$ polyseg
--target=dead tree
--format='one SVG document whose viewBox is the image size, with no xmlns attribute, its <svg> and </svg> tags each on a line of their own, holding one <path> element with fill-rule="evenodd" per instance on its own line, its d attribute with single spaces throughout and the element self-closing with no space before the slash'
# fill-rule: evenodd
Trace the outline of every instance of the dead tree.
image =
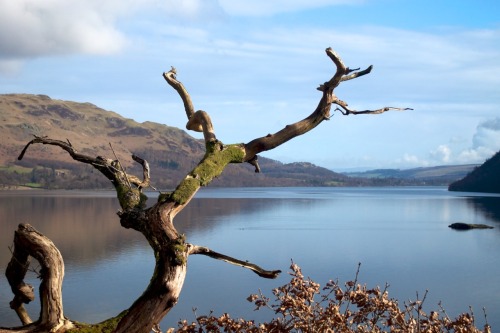
<svg viewBox="0 0 500 333">
<path fill-rule="evenodd" d="M 404 110 L 396 107 L 386 107 L 376 110 L 357 111 L 349 108 L 347 103 L 335 96 L 334 90 L 341 82 L 357 78 L 371 72 L 372 66 L 364 70 L 347 68 L 336 52 L 329 48 L 325 52 L 335 65 L 336 71 L 332 78 L 317 88 L 322 95 L 317 107 L 307 118 L 286 126 L 278 132 L 257 138 L 247 143 L 225 144 L 218 140 L 208 113 L 201 110 L 195 111 L 189 94 L 181 82 L 177 80 L 175 67 L 163 74 L 167 83 L 175 89 L 182 99 L 188 120 L 186 129 L 203 133 L 207 152 L 198 165 L 182 179 L 174 191 L 160 194 L 156 203 L 147 209 L 145 203 L 147 198 L 142 190 L 150 186 L 149 164 L 138 156 L 131 157 L 143 166 L 143 174 L 141 178 L 128 174 L 117 159 L 110 159 L 99 156 L 95 157 L 79 153 L 69 141 L 62 141 L 44 137 L 36 137 L 26 145 L 18 159 L 22 159 L 29 147 L 34 144 L 42 144 L 56 146 L 66 151 L 74 160 L 91 165 L 111 181 L 116 191 L 121 208 L 118 213 L 122 227 L 133 229 L 143 234 L 154 251 L 156 261 L 153 275 L 144 293 L 126 310 L 116 317 L 99 324 L 90 325 L 93 330 L 100 331 L 106 327 L 107 331 L 133 333 L 154 331 L 162 319 L 177 302 L 186 274 L 188 257 L 195 254 L 207 256 L 247 268 L 264 278 L 277 278 L 279 270 L 265 270 L 255 264 L 218 253 L 206 247 L 188 243 L 184 235 L 179 233 L 175 227 L 174 218 L 190 201 L 201 187 L 207 185 L 222 173 L 228 164 L 248 162 L 254 166 L 256 173 L 260 171 L 257 157 L 259 153 L 273 149 L 288 141 L 313 129 L 322 122 L 331 118 L 331 105 L 336 105 L 335 111 L 339 111 L 344 115 L 377 114 L 392 110 Z M 0 329 L 0 332 L 30 332 L 39 331 L 64 332 L 70 330 L 89 329 L 89 325 L 74 323 L 64 317 L 61 295 L 61 285 L 64 272 L 64 265 L 59 253 L 51 241 L 28 225 L 20 225 L 15 234 L 15 247 L 7 272 L 8 280 L 15 296 L 10 306 L 19 314 L 24 326 L 16 329 Z M 32 290 L 23 280 L 30 255 L 42 265 L 40 294 L 41 300 L 41 317 L 32 323 L 22 305 L 33 299 Z"/>
</svg>

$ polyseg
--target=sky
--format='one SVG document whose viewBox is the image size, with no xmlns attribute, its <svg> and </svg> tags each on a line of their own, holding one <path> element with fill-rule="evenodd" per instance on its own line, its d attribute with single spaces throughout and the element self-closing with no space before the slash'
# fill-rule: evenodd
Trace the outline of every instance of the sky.
<svg viewBox="0 0 500 333">
<path fill-rule="evenodd" d="M 337 112 L 314 130 L 262 155 L 287 163 L 305 161 L 334 170 L 385 168 L 403 169 L 428 166 L 481 163 L 500 150 L 500 2 L 496 0 L 175 0 L 0 0 L 0 93 L 26 93 L 47 95 L 54 99 L 88 102 L 140 122 L 151 121 L 185 129 L 186 118 L 181 99 L 161 76 L 173 66 L 177 69 L 177 77 L 189 91 L 195 108 L 207 111 L 211 117 L 218 139 L 227 144 L 245 142 L 277 131 L 289 124 L 307 117 L 315 108 L 321 96 L 316 87 L 332 77 L 336 69 L 325 53 L 326 47 L 333 47 L 349 68 L 375 66 L 371 74 L 340 84 L 335 93 L 352 108 L 361 110 L 392 106 L 414 109 L 405 112 L 393 111 L 378 115 L 343 115 Z M 201 133 L 189 132 L 195 138 L 202 138 Z"/>
</svg>

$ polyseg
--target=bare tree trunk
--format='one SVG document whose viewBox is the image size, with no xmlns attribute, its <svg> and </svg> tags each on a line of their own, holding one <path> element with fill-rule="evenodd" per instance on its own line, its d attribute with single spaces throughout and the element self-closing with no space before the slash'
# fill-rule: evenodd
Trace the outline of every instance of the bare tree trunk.
<svg viewBox="0 0 500 333">
<path fill-rule="evenodd" d="M 147 288 L 141 296 L 134 302 L 116 328 L 116 332 L 149 332 L 153 326 L 158 325 L 161 320 L 177 302 L 183 285 L 187 270 L 187 256 L 186 245 L 184 236 L 178 234 L 171 222 L 171 215 L 175 205 L 171 203 L 164 205 L 155 205 L 144 213 L 145 222 L 143 232 L 154 251 L 156 261 L 153 276 Z M 127 217 L 125 212 L 121 217 L 121 221 L 128 221 Z M 133 221 L 138 221 L 135 216 Z"/>
<path fill-rule="evenodd" d="M 160 257 L 155 267 L 154 279 L 140 298 L 135 301 L 133 305 L 129 308 L 128 313 L 120 322 L 115 332 L 149 332 L 154 325 L 157 325 L 177 302 L 184 282 L 187 270 L 186 264 L 178 265 L 171 265 L 172 254 L 160 254 Z"/>
<path fill-rule="evenodd" d="M 141 232 L 152 247 L 156 260 L 154 272 L 150 282 L 143 294 L 123 313 L 102 323 L 94 325 L 75 324 L 74 331 L 91 328 L 97 332 L 104 330 L 108 331 L 134 333 L 147 333 L 157 326 L 162 319 L 177 302 L 186 276 L 188 255 L 199 254 L 247 268 L 264 278 L 275 278 L 280 274 L 279 270 L 268 271 L 250 262 L 230 257 L 202 246 L 187 243 L 184 235 L 179 234 L 173 223 L 175 217 L 190 201 L 201 187 L 207 185 L 222 173 L 228 164 L 247 162 L 255 166 L 256 172 L 260 171 L 257 154 L 275 148 L 288 141 L 313 129 L 325 120 L 329 120 L 332 103 L 338 106 L 335 110 L 345 115 L 354 114 L 376 114 L 391 110 L 404 110 L 400 108 L 387 107 L 376 110 L 356 111 L 348 108 L 346 103 L 337 98 L 333 91 L 342 82 L 370 73 L 372 66 L 363 71 L 349 70 L 333 50 L 329 48 L 325 51 L 337 68 L 333 77 L 318 88 L 322 95 L 318 105 L 311 115 L 302 120 L 287 126 L 276 133 L 255 139 L 247 143 L 225 145 L 216 138 L 215 131 L 208 113 L 200 110 L 196 111 L 185 87 L 177 80 L 175 68 L 163 74 L 166 81 L 176 90 L 183 101 L 188 120 L 187 129 L 204 133 L 206 154 L 196 167 L 182 180 L 172 193 L 161 193 L 156 204 L 149 208 L 145 208 L 146 197 L 141 190 L 150 186 L 149 165 L 146 161 L 136 156 L 131 157 L 143 167 L 143 179 L 126 173 L 118 160 L 108 159 L 99 156 L 93 157 L 79 153 L 69 141 L 56 140 L 45 137 L 36 137 L 26 145 L 18 159 L 22 159 L 31 144 L 46 144 L 56 146 L 66 151 L 74 160 L 91 165 L 109 179 L 114 186 L 122 209 L 119 214 L 121 226 Z M 42 331 L 63 332 L 74 325 L 64 317 L 62 304 L 61 289 L 64 267 L 59 251 L 47 238 L 37 232 L 29 225 L 19 227 L 15 237 L 15 249 L 7 274 L 15 297 L 12 303 L 25 326 L 14 331 L 19 332 Z M 42 310 L 38 321 L 31 324 L 22 304 L 32 299 L 30 288 L 23 281 L 30 255 L 42 264 L 42 282 L 40 293 Z M 13 331 L 7 329 L 0 329 L 0 333 Z"/>
<path fill-rule="evenodd" d="M 27 224 L 21 224 L 15 233 L 14 240 L 14 249 L 12 258 L 7 267 L 6 275 L 12 290 L 15 296 L 11 304 L 20 317 L 22 322 L 29 327 L 48 332 L 55 332 L 68 329 L 73 326 L 70 321 L 66 320 L 63 315 L 62 292 L 62 283 L 64 275 L 64 264 L 61 254 L 52 241 L 38 232 L 31 226 Z M 41 303 L 41 311 L 39 320 L 35 323 L 31 324 L 31 320 L 24 309 L 22 303 L 27 303 L 34 299 L 32 296 L 33 287 L 26 284 L 23 280 L 29 265 L 29 256 L 34 258 L 41 264 L 41 269 L 39 273 L 41 280 L 39 291 Z"/>
</svg>

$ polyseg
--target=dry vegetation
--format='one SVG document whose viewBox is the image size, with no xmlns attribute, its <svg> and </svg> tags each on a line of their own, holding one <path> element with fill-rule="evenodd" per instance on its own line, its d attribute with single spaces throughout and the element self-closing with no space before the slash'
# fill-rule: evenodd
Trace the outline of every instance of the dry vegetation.
<svg viewBox="0 0 500 333">
<path fill-rule="evenodd" d="M 249 332 L 253 333 L 276 332 L 303 332 L 307 333 L 328 332 L 356 333 L 379 332 L 408 333 L 416 332 L 429 333 L 447 332 L 460 333 L 490 333 L 491 329 L 487 323 L 482 330 L 476 327 L 474 313 L 471 309 L 454 319 L 450 318 L 441 306 L 436 311 L 424 312 L 423 307 L 426 295 L 422 299 L 406 302 L 401 306 L 398 301 L 389 297 L 387 285 L 383 290 L 378 287 L 370 289 L 358 283 L 359 266 L 354 280 L 346 282 L 343 286 L 337 281 L 330 280 L 323 288 L 309 278 L 305 278 L 299 266 L 292 262 L 291 269 L 291 282 L 273 290 L 274 302 L 262 293 L 250 295 L 247 300 L 256 304 L 256 310 L 269 309 L 276 315 L 272 320 L 260 324 L 243 318 L 233 319 L 228 313 L 217 317 L 212 314 L 197 317 L 195 322 L 190 323 L 186 320 L 180 321 L 177 329 L 171 328 L 167 333 L 180 332 L 198 333 L 203 332 Z"/>
</svg>

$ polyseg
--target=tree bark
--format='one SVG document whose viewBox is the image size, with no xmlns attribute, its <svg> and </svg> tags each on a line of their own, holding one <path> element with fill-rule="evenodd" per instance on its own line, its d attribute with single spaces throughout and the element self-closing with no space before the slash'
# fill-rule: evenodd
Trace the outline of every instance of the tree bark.
<svg viewBox="0 0 500 333">
<path fill-rule="evenodd" d="M 63 313 L 62 292 L 62 283 L 64 275 L 64 265 L 62 257 L 59 251 L 52 241 L 41 234 L 28 224 L 20 224 L 14 236 L 14 249 L 11 261 L 9 263 L 6 271 L 6 275 L 14 295 L 14 301 L 10 304 L 17 307 L 16 313 L 21 313 L 20 318 L 23 324 L 27 325 L 28 331 L 35 330 L 39 330 L 47 332 L 56 332 L 65 330 L 73 327 L 70 321 L 66 320 Z M 39 291 L 41 303 L 41 308 L 40 317 L 36 323 L 31 324 L 29 317 L 25 311 L 21 303 L 28 303 L 34 299 L 31 294 L 33 288 L 25 283 L 23 280 L 29 265 L 29 256 L 33 257 L 39 262 L 41 269 L 39 273 L 41 280 Z"/>
<path fill-rule="evenodd" d="M 142 179 L 126 172 L 119 161 L 98 156 L 93 157 L 79 153 L 69 141 L 56 140 L 45 137 L 36 137 L 25 146 L 18 159 L 22 159 L 32 144 L 46 144 L 56 146 L 66 151 L 74 160 L 91 165 L 111 181 L 115 188 L 121 208 L 119 214 L 121 226 L 143 233 L 153 250 L 156 261 L 152 278 L 144 293 L 125 311 L 116 317 L 95 325 L 75 324 L 74 331 L 92 328 L 97 332 L 106 327 L 107 331 L 134 333 L 148 333 L 155 327 L 177 302 L 185 279 L 189 254 L 199 254 L 247 268 L 264 278 L 275 278 L 282 272 L 278 270 L 266 270 L 250 262 L 230 257 L 207 248 L 186 242 L 185 236 L 178 233 L 174 224 L 174 218 L 190 201 L 201 187 L 207 185 L 222 173 L 228 164 L 248 162 L 255 167 L 256 172 L 260 171 L 257 154 L 275 148 L 288 141 L 313 129 L 325 120 L 329 120 L 332 104 L 337 104 L 336 110 L 345 115 L 354 114 L 376 114 L 401 108 L 387 107 L 372 111 L 357 111 L 351 109 L 334 94 L 334 89 L 341 83 L 370 73 L 372 66 L 362 71 L 350 70 L 332 49 L 325 50 L 337 69 L 332 78 L 317 88 L 323 93 L 316 109 L 305 119 L 286 126 L 276 133 L 257 138 L 247 143 L 225 145 L 216 138 L 214 127 L 208 113 L 201 110 L 195 111 L 191 98 L 183 84 L 177 80 L 175 67 L 162 75 L 168 84 L 174 88 L 182 99 L 188 120 L 186 126 L 188 130 L 203 132 L 206 148 L 205 156 L 193 170 L 186 175 L 173 192 L 160 194 L 157 202 L 149 208 L 145 207 L 146 196 L 141 191 L 150 186 L 149 163 L 136 155 L 131 157 L 143 167 Z M 16 233 L 14 254 L 8 269 L 9 282 L 15 297 L 12 305 L 21 315 L 24 326 L 16 332 L 27 332 L 34 330 L 65 332 L 72 324 L 63 315 L 61 291 L 64 265 L 59 252 L 52 242 L 28 225 L 21 225 Z M 28 265 L 30 255 L 42 263 L 42 283 L 40 290 L 42 309 L 39 320 L 31 325 L 29 317 L 24 314 L 22 304 L 32 299 L 29 293 L 30 287 L 22 282 Z M 0 328 L 0 333 L 9 331 Z"/>
</svg>

